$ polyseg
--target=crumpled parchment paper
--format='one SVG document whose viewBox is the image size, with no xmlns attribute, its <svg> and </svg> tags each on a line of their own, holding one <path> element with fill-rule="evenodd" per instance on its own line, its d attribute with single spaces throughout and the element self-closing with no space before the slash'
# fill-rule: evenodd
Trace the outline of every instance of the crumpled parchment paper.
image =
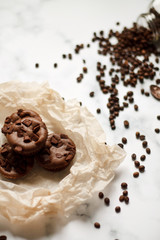
<svg viewBox="0 0 160 240">
<path fill-rule="evenodd" d="M 49 215 L 54 216 L 59 215 L 69 216 L 74 210 L 88 199 L 90 199 L 94 193 L 104 189 L 114 177 L 114 171 L 119 165 L 125 157 L 125 151 L 116 145 L 110 146 L 105 145 L 106 138 L 104 132 L 96 119 L 85 107 L 81 107 L 78 101 L 74 99 L 65 102 L 58 93 L 49 87 L 48 83 L 46 82 L 40 84 L 36 82 L 29 83 L 25 83 L 14 81 L 0 84 L 0 129 L 3 125 L 5 118 L 20 108 L 31 109 L 39 113 L 43 120 L 46 124 L 49 132 L 61 133 L 65 133 L 75 142 L 77 151 L 74 159 L 70 167 L 63 171 L 55 173 L 47 171 L 39 167 L 36 163 L 32 171 L 24 178 L 17 180 L 8 180 L 0 176 L 0 214 L 13 223 L 20 223 L 32 221 L 35 217 Z M 6 143 L 6 137 L 0 132 L 0 144 Z"/>
</svg>

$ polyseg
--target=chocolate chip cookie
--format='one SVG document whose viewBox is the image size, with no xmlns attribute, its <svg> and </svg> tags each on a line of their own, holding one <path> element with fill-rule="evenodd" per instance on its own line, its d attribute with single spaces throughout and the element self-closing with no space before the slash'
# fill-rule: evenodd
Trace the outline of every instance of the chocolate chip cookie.
<svg viewBox="0 0 160 240">
<path fill-rule="evenodd" d="M 40 151 L 39 154 L 35 157 L 38 162 L 41 166 L 47 170 L 54 171 L 58 171 L 63 169 L 67 167 L 70 163 L 74 157 L 76 152 L 76 147 L 74 143 L 67 135 L 63 134 L 55 134 L 53 133 L 49 135 L 45 145 L 45 148 Z"/>
<path fill-rule="evenodd" d="M 5 177 L 11 179 L 16 179 L 20 178 L 24 176 L 33 168 L 34 162 L 34 157 L 30 156 L 22 156 L 18 154 L 15 153 L 12 148 L 8 143 L 4 143 L 0 149 L 0 173 Z"/>
<path fill-rule="evenodd" d="M 19 154 L 24 156 L 27 155 L 32 155 L 36 153 L 42 148 L 44 147 L 48 134 L 47 129 L 45 124 L 37 113 L 33 112 L 35 111 L 19 109 L 18 111 L 5 119 L 5 121 L 4 125 L 2 129 L 2 133 L 4 133 L 9 143 L 15 152 Z"/>
</svg>

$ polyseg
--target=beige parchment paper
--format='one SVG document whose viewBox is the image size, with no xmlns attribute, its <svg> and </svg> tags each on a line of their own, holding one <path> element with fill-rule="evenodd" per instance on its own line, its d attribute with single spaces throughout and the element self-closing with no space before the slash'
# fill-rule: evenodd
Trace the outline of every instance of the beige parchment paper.
<svg viewBox="0 0 160 240">
<path fill-rule="evenodd" d="M 5 118 L 20 108 L 31 109 L 39 113 L 43 120 L 46 124 L 49 132 L 61 133 L 65 133 L 75 142 L 77 150 L 76 155 L 70 167 L 63 171 L 55 173 L 47 171 L 39 167 L 36 163 L 32 171 L 25 177 L 19 180 L 8 180 L 0 176 L 0 214 L 13 223 L 17 223 L 30 222 L 36 217 L 48 215 L 54 216 L 58 215 L 69 216 L 79 206 L 91 198 L 94 193 L 104 189 L 114 177 L 116 169 L 125 157 L 125 151 L 117 145 L 111 146 L 105 145 L 106 137 L 104 132 L 95 117 L 88 111 L 86 107 L 81 107 L 76 98 L 65 102 L 57 92 L 50 88 L 48 83 L 46 82 L 40 84 L 36 82 L 27 83 L 16 81 L 12 81 L 0 84 L 0 129 L 3 125 Z M 6 137 L 0 132 L 0 144 L 6 143 Z"/>
</svg>

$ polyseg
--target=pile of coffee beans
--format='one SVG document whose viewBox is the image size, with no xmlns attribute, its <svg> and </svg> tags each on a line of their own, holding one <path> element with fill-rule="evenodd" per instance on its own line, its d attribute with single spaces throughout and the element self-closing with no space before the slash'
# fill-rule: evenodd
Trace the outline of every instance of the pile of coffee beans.
<svg viewBox="0 0 160 240">
<path fill-rule="evenodd" d="M 98 55 L 106 56 L 112 66 L 108 70 L 106 65 L 99 61 L 97 61 L 95 67 L 97 72 L 95 79 L 99 86 L 100 91 L 104 94 L 109 96 L 106 99 L 106 106 L 109 112 L 108 118 L 110 126 L 112 130 L 116 130 L 116 120 L 119 116 L 121 111 L 123 111 L 132 105 L 135 112 L 139 112 L 139 107 L 134 98 L 134 90 L 138 85 L 150 80 L 155 80 L 156 85 L 152 84 L 148 92 L 142 87 L 140 91 L 141 95 L 148 97 L 152 96 L 159 100 L 160 100 L 160 89 L 157 85 L 160 84 L 160 79 L 155 79 L 156 75 L 159 70 L 157 66 L 159 62 L 159 54 L 153 42 L 153 33 L 149 30 L 143 27 L 140 27 L 134 22 L 130 28 L 124 27 L 122 31 L 115 31 L 111 29 L 107 34 L 102 30 L 97 33 L 94 33 L 92 39 L 92 44 L 97 44 L 98 49 L 97 50 Z M 138 178 L 140 173 L 145 172 L 145 166 L 140 163 L 146 161 L 146 155 L 142 154 L 137 160 L 137 154 L 133 152 L 130 158 L 134 161 L 134 166 L 137 170 L 133 172 L 133 177 Z M 148 142 L 146 140 L 146 136 L 137 131 L 135 134 L 136 139 L 141 141 L 142 147 L 145 150 L 146 154 L 151 154 L 151 150 L 148 146 Z M 127 204 L 129 203 L 128 190 L 128 184 L 125 182 L 121 183 L 122 193 L 119 197 L 119 201 Z M 123 101 L 119 98 L 118 84 L 123 84 L 124 88 L 128 87 L 133 88 L 133 91 L 127 91 L 123 97 Z M 88 69 L 85 65 L 77 78 L 77 83 L 79 84 L 88 72 Z M 75 54 L 79 54 L 85 47 L 89 48 L 90 44 L 84 45 L 86 44 L 81 43 L 74 48 Z M 104 196 L 103 192 L 98 193 L 99 199 L 103 199 L 106 206 L 110 206 L 110 199 Z M 121 141 L 118 145 L 122 148 L 128 143 L 127 137 L 122 137 Z M 130 124 L 127 118 L 123 122 L 123 126 L 126 130 L 130 128 Z M 69 54 L 62 54 L 63 59 L 67 58 L 71 60 L 73 55 Z M 117 214 L 121 212 L 121 206 L 116 206 L 114 210 Z M 95 92 L 91 90 L 88 97 L 94 98 Z M 101 226 L 99 222 L 95 222 L 94 226 L 99 229 Z M 155 63 L 149 59 L 151 55 L 155 57 Z M 160 133 L 160 128 L 154 128 L 155 133 Z M 97 114 L 101 114 L 101 108 L 96 109 Z M 110 80 L 106 79 L 108 73 Z M 117 21 L 116 26 L 121 25 Z M 160 120 L 159 114 L 156 119 Z M 83 58 L 84 65 L 86 62 Z"/>
</svg>

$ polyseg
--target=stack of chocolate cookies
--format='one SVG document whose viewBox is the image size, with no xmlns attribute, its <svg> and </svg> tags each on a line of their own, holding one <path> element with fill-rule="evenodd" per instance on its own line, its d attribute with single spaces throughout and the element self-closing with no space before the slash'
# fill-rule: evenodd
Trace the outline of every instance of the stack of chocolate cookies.
<svg viewBox="0 0 160 240">
<path fill-rule="evenodd" d="M 66 168 L 70 163 L 74 157 L 76 152 L 76 147 L 74 143 L 67 135 L 63 134 L 58 134 L 52 133 L 48 135 L 48 131 L 46 126 L 39 115 L 35 112 L 31 110 L 26 110 L 20 109 L 14 113 L 10 116 L 5 119 L 4 125 L 2 129 L 2 133 L 6 136 L 8 142 L 2 145 L 0 149 L 0 172 L 4 177 L 12 179 L 16 179 L 24 176 L 33 168 L 35 159 L 44 169 L 51 171 L 58 171 Z"/>
</svg>

